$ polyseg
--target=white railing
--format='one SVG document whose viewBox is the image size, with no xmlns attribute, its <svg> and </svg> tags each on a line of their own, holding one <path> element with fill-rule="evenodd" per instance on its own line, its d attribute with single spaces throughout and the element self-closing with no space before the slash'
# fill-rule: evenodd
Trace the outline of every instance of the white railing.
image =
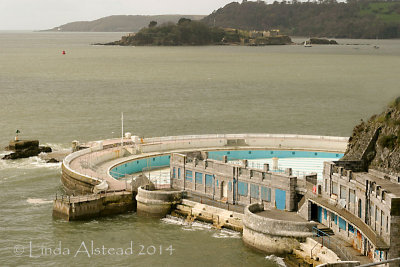
<svg viewBox="0 0 400 267">
<path fill-rule="evenodd" d="M 199 139 L 241 139 L 262 138 L 266 138 L 297 139 L 304 139 L 304 140 L 308 139 L 333 141 L 346 142 L 348 141 L 348 137 L 325 136 L 309 135 L 284 134 L 209 134 L 207 135 L 189 135 L 173 136 L 157 137 L 145 138 L 144 141 L 146 143 L 158 142 L 167 141 L 190 140 Z"/>
<path fill-rule="evenodd" d="M 280 140 L 278 139 L 289 140 L 311 140 L 327 142 L 331 141 L 332 142 L 343 143 L 340 145 L 344 147 L 347 145 L 348 137 L 323 136 L 311 135 L 283 134 L 210 134 L 206 135 L 191 135 L 171 136 L 157 137 L 145 138 L 142 143 L 136 145 L 159 145 L 163 143 L 170 143 L 195 140 L 217 140 L 240 139 L 248 140 L 253 139 Z M 84 149 L 70 154 L 64 159 L 63 163 L 66 169 L 81 176 L 98 181 L 102 181 L 103 179 L 98 177 L 94 177 L 80 173 L 76 170 L 72 170 L 70 163 L 74 160 L 84 155 L 103 150 L 95 146 L 90 148 Z M 118 138 L 116 139 L 106 139 L 107 145 L 114 144 L 120 144 L 122 140 Z M 321 144 L 321 149 L 325 148 L 323 144 Z M 193 144 L 193 148 L 196 148 L 196 144 Z M 160 151 L 155 152 L 149 152 L 152 153 L 159 153 Z M 167 151 L 171 149 L 163 148 Z M 220 146 L 222 147 L 226 144 L 222 144 Z M 97 142 L 89 142 L 95 144 Z M 127 142 L 127 139 L 123 140 Z M 104 148 L 105 150 L 110 148 Z M 306 143 L 305 147 L 307 147 Z"/>
</svg>

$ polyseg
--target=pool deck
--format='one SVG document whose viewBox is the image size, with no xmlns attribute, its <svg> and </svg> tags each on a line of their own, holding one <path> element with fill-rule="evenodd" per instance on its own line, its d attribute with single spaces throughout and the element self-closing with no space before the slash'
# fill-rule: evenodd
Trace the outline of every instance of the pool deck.
<svg viewBox="0 0 400 267">
<path fill-rule="evenodd" d="M 89 142 L 83 145 L 89 148 L 90 152 L 75 157 L 68 163 L 69 167 L 72 171 L 84 176 L 101 180 L 107 182 L 110 191 L 117 191 L 127 189 L 127 185 L 126 180 L 118 180 L 112 177 L 109 172 L 112 167 L 119 164 L 137 159 L 174 153 L 182 153 L 197 150 L 225 150 L 229 149 L 240 150 L 288 150 L 319 151 L 339 153 L 343 153 L 347 145 L 347 138 L 343 137 L 308 136 L 294 135 L 247 134 L 240 135 L 209 135 L 148 138 L 137 144 L 131 139 L 123 138 L 123 151 L 121 154 L 121 139 L 111 139 L 100 141 L 102 145 L 103 149 L 96 149 L 100 142 Z M 249 138 L 244 140 L 252 144 L 241 146 L 233 146 L 225 144 L 221 144 L 221 140 L 229 140 L 233 138 Z M 131 153 L 132 149 L 139 150 L 139 154 Z M 320 142 L 322 147 L 317 147 Z"/>
</svg>

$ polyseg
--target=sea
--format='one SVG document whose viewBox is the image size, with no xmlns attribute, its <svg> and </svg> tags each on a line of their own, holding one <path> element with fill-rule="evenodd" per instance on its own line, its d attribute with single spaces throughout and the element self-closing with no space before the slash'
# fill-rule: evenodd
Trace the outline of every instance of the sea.
<svg viewBox="0 0 400 267">
<path fill-rule="evenodd" d="M 118 137 L 121 133 L 121 112 L 124 112 L 124 130 L 145 137 L 172 135 L 228 133 L 281 133 L 344 136 L 351 136 L 354 125 L 381 111 L 400 94 L 400 40 L 363 40 L 337 39 L 339 45 L 306 47 L 297 45 L 254 47 L 231 46 L 167 47 L 126 47 L 93 45 L 117 40 L 126 33 L 85 33 L 0 31 L 0 156 L 9 153 L 3 149 L 19 130 L 21 139 L 37 139 L 56 150 L 68 149 L 74 139 L 82 142 Z M 135 213 L 77 222 L 68 222 L 52 218 L 52 202 L 56 194 L 62 194 L 60 163 L 47 164 L 37 157 L 12 161 L 0 160 L 0 266 L 285 266 L 280 257 L 257 252 L 245 246 L 239 233 L 214 229 L 209 225 L 200 223 L 188 224 L 184 221 L 172 218 L 158 219 L 138 217 Z M 291 38 L 299 44 L 307 38 Z"/>
</svg>

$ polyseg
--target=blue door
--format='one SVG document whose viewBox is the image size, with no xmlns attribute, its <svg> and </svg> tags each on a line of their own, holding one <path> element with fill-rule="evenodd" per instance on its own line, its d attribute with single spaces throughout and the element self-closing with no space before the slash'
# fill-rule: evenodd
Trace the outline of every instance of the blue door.
<svg viewBox="0 0 400 267">
<path fill-rule="evenodd" d="M 278 189 L 275 189 L 275 196 L 276 208 L 280 210 L 285 210 L 286 206 L 286 191 Z"/>
<path fill-rule="evenodd" d="M 318 222 L 322 223 L 322 207 L 318 206 Z"/>
</svg>

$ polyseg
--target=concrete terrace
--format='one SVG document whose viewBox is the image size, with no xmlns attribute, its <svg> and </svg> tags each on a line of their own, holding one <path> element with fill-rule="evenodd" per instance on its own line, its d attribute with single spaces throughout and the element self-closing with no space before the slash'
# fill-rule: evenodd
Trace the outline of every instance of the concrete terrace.
<svg viewBox="0 0 400 267">
<path fill-rule="evenodd" d="M 276 209 L 268 209 L 270 210 L 266 210 L 254 213 L 260 216 L 265 217 L 276 220 L 281 220 L 295 222 L 307 222 L 307 220 L 306 220 L 299 215 L 298 216 L 297 212 L 292 212 L 284 211 Z"/>
<path fill-rule="evenodd" d="M 95 142 L 90 142 L 83 145 L 89 148 L 71 154 L 65 159 L 63 163 L 69 170 L 87 178 L 100 181 L 107 181 L 110 191 L 126 190 L 127 186 L 126 181 L 113 178 L 110 174 L 110 170 L 117 165 L 139 159 L 174 153 L 180 153 L 198 150 L 252 149 L 299 150 L 317 151 L 343 153 L 346 148 L 348 138 L 342 137 L 310 136 L 302 135 L 247 134 L 238 134 L 236 135 L 213 135 L 179 136 L 147 138 L 141 140 L 137 137 L 127 138 L 123 138 L 123 145 L 121 150 L 121 139 L 111 139 Z"/>
</svg>

